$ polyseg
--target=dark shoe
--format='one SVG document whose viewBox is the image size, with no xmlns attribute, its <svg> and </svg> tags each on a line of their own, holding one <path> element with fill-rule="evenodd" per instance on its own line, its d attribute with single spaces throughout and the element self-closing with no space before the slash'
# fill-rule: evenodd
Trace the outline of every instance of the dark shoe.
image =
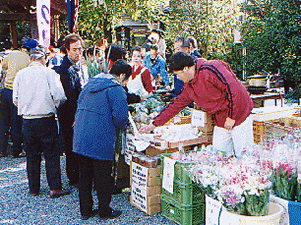
<svg viewBox="0 0 301 225">
<path fill-rule="evenodd" d="M 77 183 L 69 183 L 69 186 L 72 187 L 79 189 L 77 188 L 79 188 L 79 184 Z"/>
<path fill-rule="evenodd" d="M 21 153 L 17 155 L 13 155 L 13 158 L 22 158 L 26 157 L 26 153 L 25 152 L 21 152 Z"/>
<path fill-rule="evenodd" d="M 115 186 L 114 185 L 112 194 L 121 194 L 122 192 L 122 188 L 117 188 L 119 187 Z"/>
<path fill-rule="evenodd" d="M 40 194 L 38 193 L 37 193 L 29 191 L 29 194 L 34 197 L 38 196 Z"/>
<path fill-rule="evenodd" d="M 112 210 L 111 214 L 104 214 L 106 215 L 99 214 L 100 218 L 105 219 L 111 219 L 119 217 L 122 213 L 121 211 L 117 210 Z"/>
<path fill-rule="evenodd" d="M 86 215 L 82 215 L 81 218 L 83 220 L 88 220 L 88 219 L 97 215 L 99 211 L 97 210 L 92 210 L 92 212 L 90 214 Z"/>
<path fill-rule="evenodd" d="M 68 195 L 72 192 L 69 190 L 54 190 L 50 191 L 50 198 L 58 198 L 62 196 Z"/>
<path fill-rule="evenodd" d="M 0 153 L 0 158 L 5 157 L 7 157 L 7 154 L 5 153 Z"/>
</svg>

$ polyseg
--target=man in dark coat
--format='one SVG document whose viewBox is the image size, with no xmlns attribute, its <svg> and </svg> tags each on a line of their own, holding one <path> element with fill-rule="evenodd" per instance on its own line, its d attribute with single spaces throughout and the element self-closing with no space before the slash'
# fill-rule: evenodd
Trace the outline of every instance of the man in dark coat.
<svg viewBox="0 0 301 225">
<path fill-rule="evenodd" d="M 77 35 L 73 34 L 66 37 L 65 41 L 65 45 L 67 52 L 63 60 L 62 64 L 58 67 L 53 69 L 60 75 L 60 79 L 62 83 L 65 93 L 67 100 L 64 104 L 59 107 L 58 112 L 59 124 L 64 143 L 64 148 L 66 156 L 66 171 L 70 186 L 77 186 L 79 177 L 78 160 L 76 154 L 72 152 L 73 128 L 74 120 L 77 107 L 77 100 L 82 89 L 82 85 L 88 81 L 85 81 L 83 69 L 81 63 L 81 59 L 83 50 L 82 45 L 82 39 Z"/>
<path fill-rule="evenodd" d="M 121 85 L 128 80 L 132 71 L 131 66 L 126 63 L 122 60 L 118 60 L 113 66 L 111 70 L 112 75 L 102 73 L 89 80 L 80 95 L 78 101 L 78 106 L 75 118 L 74 131 L 73 151 L 79 155 L 80 168 L 79 177 L 79 189 L 80 209 L 83 221 L 98 214 L 102 218 L 113 218 L 118 216 L 122 213 L 117 210 L 112 210 L 109 206 L 113 189 L 112 165 L 114 154 L 117 129 L 125 130 L 128 120 L 128 113 L 127 96 L 125 91 Z M 93 206 L 93 201 L 91 193 L 93 180 L 98 199 L 98 210 L 92 210 Z"/>
</svg>

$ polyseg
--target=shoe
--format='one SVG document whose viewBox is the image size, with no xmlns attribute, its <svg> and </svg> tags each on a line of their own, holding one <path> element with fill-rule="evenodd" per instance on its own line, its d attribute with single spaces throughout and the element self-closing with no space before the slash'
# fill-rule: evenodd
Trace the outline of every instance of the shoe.
<svg viewBox="0 0 301 225">
<path fill-rule="evenodd" d="M 82 215 L 81 218 L 83 220 L 88 220 L 88 219 L 97 215 L 99 211 L 97 210 L 92 210 L 92 212 L 87 215 Z"/>
<path fill-rule="evenodd" d="M 21 153 L 17 155 L 13 155 L 13 158 L 22 158 L 26 157 L 26 153 L 25 152 L 21 152 Z"/>
<path fill-rule="evenodd" d="M 58 198 L 62 196 L 68 195 L 72 192 L 69 190 L 52 190 L 54 191 L 50 191 L 50 198 Z"/>
<path fill-rule="evenodd" d="M 72 187 L 79 189 L 77 188 L 79 188 L 79 184 L 77 183 L 69 183 L 69 186 Z"/>
<path fill-rule="evenodd" d="M 119 187 L 115 186 L 113 188 L 112 194 L 121 194 L 122 192 L 122 188 L 117 188 Z"/>
<path fill-rule="evenodd" d="M 109 214 L 101 215 L 103 214 L 99 214 L 99 217 L 103 219 L 111 219 L 119 217 L 122 213 L 121 211 L 117 210 L 112 210 L 111 214 L 107 215 Z"/>
<path fill-rule="evenodd" d="M 37 193 L 29 191 L 28 193 L 32 196 L 35 197 L 39 195 L 38 191 Z"/>
<path fill-rule="evenodd" d="M 5 157 L 7 157 L 7 154 L 5 153 L 0 153 L 0 158 Z"/>
</svg>

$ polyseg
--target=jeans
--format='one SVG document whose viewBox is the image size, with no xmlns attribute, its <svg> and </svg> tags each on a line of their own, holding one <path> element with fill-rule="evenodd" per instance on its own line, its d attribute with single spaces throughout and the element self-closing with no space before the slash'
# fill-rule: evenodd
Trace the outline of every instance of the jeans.
<svg viewBox="0 0 301 225">
<path fill-rule="evenodd" d="M 0 103 L 0 153 L 5 154 L 7 153 L 7 150 L 9 133 L 11 133 L 13 144 L 12 156 L 18 156 L 22 151 L 22 117 L 17 115 L 17 108 L 13 103 L 12 99 L 12 95 L 13 91 L 9 89 L 4 88 L 1 96 Z"/>
<path fill-rule="evenodd" d="M 48 184 L 51 190 L 61 190 L 62 188 L 61 182 L 60 159 L 60 150 L 56 145 L 58 142 L 58 130 L 54 115 L 50 117 L 35 119 L 24 119 L 23 122 L 24 148 L 26 152 L 27 164 L 27 172 L 29 184 L 29 188 L 31 192 L 35 193 L 39 193 L 40 185 L 40 176 L 41 156 L 42 151 L 45 159 L 46 175 Z"/>
</svg>

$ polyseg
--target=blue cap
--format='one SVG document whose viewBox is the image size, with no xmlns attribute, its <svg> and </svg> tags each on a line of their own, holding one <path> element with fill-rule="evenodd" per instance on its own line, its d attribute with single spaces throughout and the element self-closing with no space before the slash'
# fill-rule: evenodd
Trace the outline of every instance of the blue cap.
<svg viewBox="0 0 301 225">
<path fill-rule="evenodd" d="M 24 42 L 23 46 L 26 48 L 32 49 L 37 47 L 39 44 L 39 42 L 37 40 L 33 39 L 28 39 Z"/>
</svg>

